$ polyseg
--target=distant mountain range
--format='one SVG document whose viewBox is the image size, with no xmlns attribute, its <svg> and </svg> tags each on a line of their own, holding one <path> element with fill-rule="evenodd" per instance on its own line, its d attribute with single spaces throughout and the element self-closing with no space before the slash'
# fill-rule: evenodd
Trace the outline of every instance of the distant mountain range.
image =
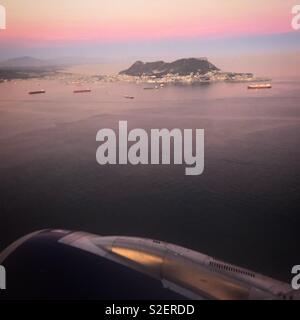
<svg viewBox="0 0 300 320">
<path fill-rule="evenodd" d="M 90 59 L 82 57 L 65 57 L 61 58 L 44 60 L 31 57 L 27 56 L 22 56 L 24 57 L 19 57 L 2 61 L 0 63 L 0 69 L 6 69 L 11 68 L 9 69 L 28 68 L 37 68 L 58 67 L 65 67 L 80 64 L 86 64 L 102 61 L 99 59 Z"/>
<path fill-rule="evenodd" d="M 4 80 L 23 79 L 35 78 L 42 77 L 46 75 L 50 72 L 55 72 L 60 68 L 66 65 L 54 60 L 43 60 L 25 56 L 23 57 L 15 58 L 0 62 L 0 82 L 3 82 Z"/>
<path fill-rule="evenodd" d="M 219 69 L 205 58 L 189 58 L 187 59 L 182 59 L 169 63 L 163 61 L 149 62 L 144 63 L 140 61 L 135 62 L 129 69 L 120 72 L 121 75 L 138 76 L 143 76 L 141 75 L 150 76 L 154 75 L 157 76 L 163 76 L 167 74 L 177 74 L 181 76 L 188 75 L 192 73 L 197 74 L 205 74 L 210 71 L 218 71 Z M 13 70 L 18 69 L 43 69 L 61 67 L 66 67 L 79 64 L 89 64 L 93 62 L 100 62 L 100 59 L 90 59 L 79 57 L 68 57 L 46 60 L 39 59 L 27 56 L 20 57 L 6 60 L 0 62 L 0 69 L 9 69 Z"/>
<path fill-rule="evenodd" d="M 1 62 L 0 63 L 0 67 L 11 68 L 18 68 L 37 67 L 43 67 L 47 64 L 46 61 L 30 57 L 21 57 L 17 58 L 11 59 Z"/>
<path fill-rule="evenodd" d="M 120 75 L 139 76 L 163 76 L 167 74 L 177 74 L 181 76 L 190 75 L 191 73 L 198 74 L 205 74 L 210 71 L 218 71 L 219 69 L 205 58 L 189 58 L 187 59 L 182 59 L 169 63 L 163 61 L 151 62 L 143 63 L 145 62 L 139 61 L 136 62 L 128 69 L 120 72 Z"/>
</svg>

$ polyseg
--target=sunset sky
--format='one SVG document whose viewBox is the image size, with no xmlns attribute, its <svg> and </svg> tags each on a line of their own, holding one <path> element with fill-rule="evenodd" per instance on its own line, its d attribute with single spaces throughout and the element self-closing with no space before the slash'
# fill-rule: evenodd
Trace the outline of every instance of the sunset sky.
<svg viewBox="0 0 300 320">
<path fill-rule="evenodd" d="M 163 55 L 175 55 L 191 54 L 195 51 L 209 54 L 234 51 L 255 52 L 270 50 L 300 50 L 300 32 L 293 31 L 291 27 L 291 8 L 300 1 L 294 0 L 185 0 L 47 0 L 40 1 L 32 0 L 0 0 L 1 4 L 5 6 L 7 11 L 7 30 L 0 30 L 0 59 L 12 56 L 36 54 L 45 57 L 76 55 L 95 56 L 142 55 L 156 56 Z"/>
<path fill-rule="evenodd" d="M 44 43 L 66 41 L 86 41 L 93 40 L 106 41 L 171 38 L 176 37 L 193 37 L 198 36 L 207 37 L 212 35 L 225 36 L 291 32 L 290 22 L 291 18 L 291 9 L 296 0 L 272 0 L 268 1 L 252 0 L 153 0 L 144 1 L 138 0 L 48 0 L 39 1 L 33 0 L 2 0 L 1 3 L 6 6 L 8 17 L 8 31 L 4 37 L 13 41 L 17 39 L 24 42 L 32 40 Z"/>
</svg>

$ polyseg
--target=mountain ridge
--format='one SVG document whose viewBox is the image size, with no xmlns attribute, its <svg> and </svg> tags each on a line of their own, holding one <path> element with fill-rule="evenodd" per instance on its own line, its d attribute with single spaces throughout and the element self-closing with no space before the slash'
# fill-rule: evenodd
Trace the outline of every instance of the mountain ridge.
<svg viewBox="0 0 300 320">
<path fill-rule="evenodd" d="M 216 67 L 216 66 L 209 62 L 207 58 L 184 58 L 171 62 L 158 61 L 152 62 L 148 62 L 136 61 L 132 66 L 127 69 L 120 72 L 119 75 L 138 76 L 164 76 L 168 74 L 177 74 L 181 76 L 186 76 L 192 73 L 197 74 L 205 74 L 210 71 L 219 71 L 220 69 Z"/>
<path fill-rule="evenodd" d="M 19 57 L 10 59 L 3 61 L 0 62 L 0 67 L 7 67 L 5 68 L 11 67 L 15 68 L 20 67 L 38 67 L 45 66 L 45 61 L 35 58 L 28 56 L 21 56 L 23 57 Z"/>
</svg>

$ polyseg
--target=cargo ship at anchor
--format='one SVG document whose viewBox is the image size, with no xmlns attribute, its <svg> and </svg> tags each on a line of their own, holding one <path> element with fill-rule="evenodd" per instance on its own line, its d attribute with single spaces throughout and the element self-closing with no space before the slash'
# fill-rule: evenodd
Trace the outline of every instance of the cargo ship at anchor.
<svg viewBox="0 0 300 320">
<path fill-rule="evenodd" d="M 35 91 L 31 91 L 27 94 L 33 95 L 40 94 L 44 94 L 47 92 L 44 90 L 39 90 Z"/>
<path fill-rule="evenodd" d="M 272 84 L 268 83 L 264 83 L 266 84 L 252 84 L 248 86 L 248 89 L 270 89 L 272 88 Z"/>
<path fill-rule="evenodd" d="M 81 93 L 89 93 L 93 91 L 90 89 L 77 89 L 79 90 L 75 90 L 72 92 L 76 94 Z"/>
</svg>

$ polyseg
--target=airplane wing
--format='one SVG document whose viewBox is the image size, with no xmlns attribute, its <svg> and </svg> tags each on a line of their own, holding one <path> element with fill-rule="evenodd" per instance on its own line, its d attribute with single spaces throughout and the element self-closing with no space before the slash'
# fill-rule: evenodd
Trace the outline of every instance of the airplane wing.
<svg viewBox="0 0 300 320">
<path fill-rule="evenodd" d="M 298 299 L 290 285 L 237 266 L 216 259 L 198 252 L 168 243 L 149 239 L 115 236 L 101 236 L 80 232 L 74 232 L 62 230 L 42 230 L 29 235 L 17 241 L 0 254 L 0 262 L 11 276 L 7 290 L 8 294 L 33 295 L 43 292 L 47 299 L 47 294 L 69 296 L 72 287 L 72 295 L 77 295 L 81 298 L 112 299 L 182 299 L 251 300 Z M 18 286 L 23 288 L 26 281 L 26 289 L 23 293 Z"/>
</svg>

